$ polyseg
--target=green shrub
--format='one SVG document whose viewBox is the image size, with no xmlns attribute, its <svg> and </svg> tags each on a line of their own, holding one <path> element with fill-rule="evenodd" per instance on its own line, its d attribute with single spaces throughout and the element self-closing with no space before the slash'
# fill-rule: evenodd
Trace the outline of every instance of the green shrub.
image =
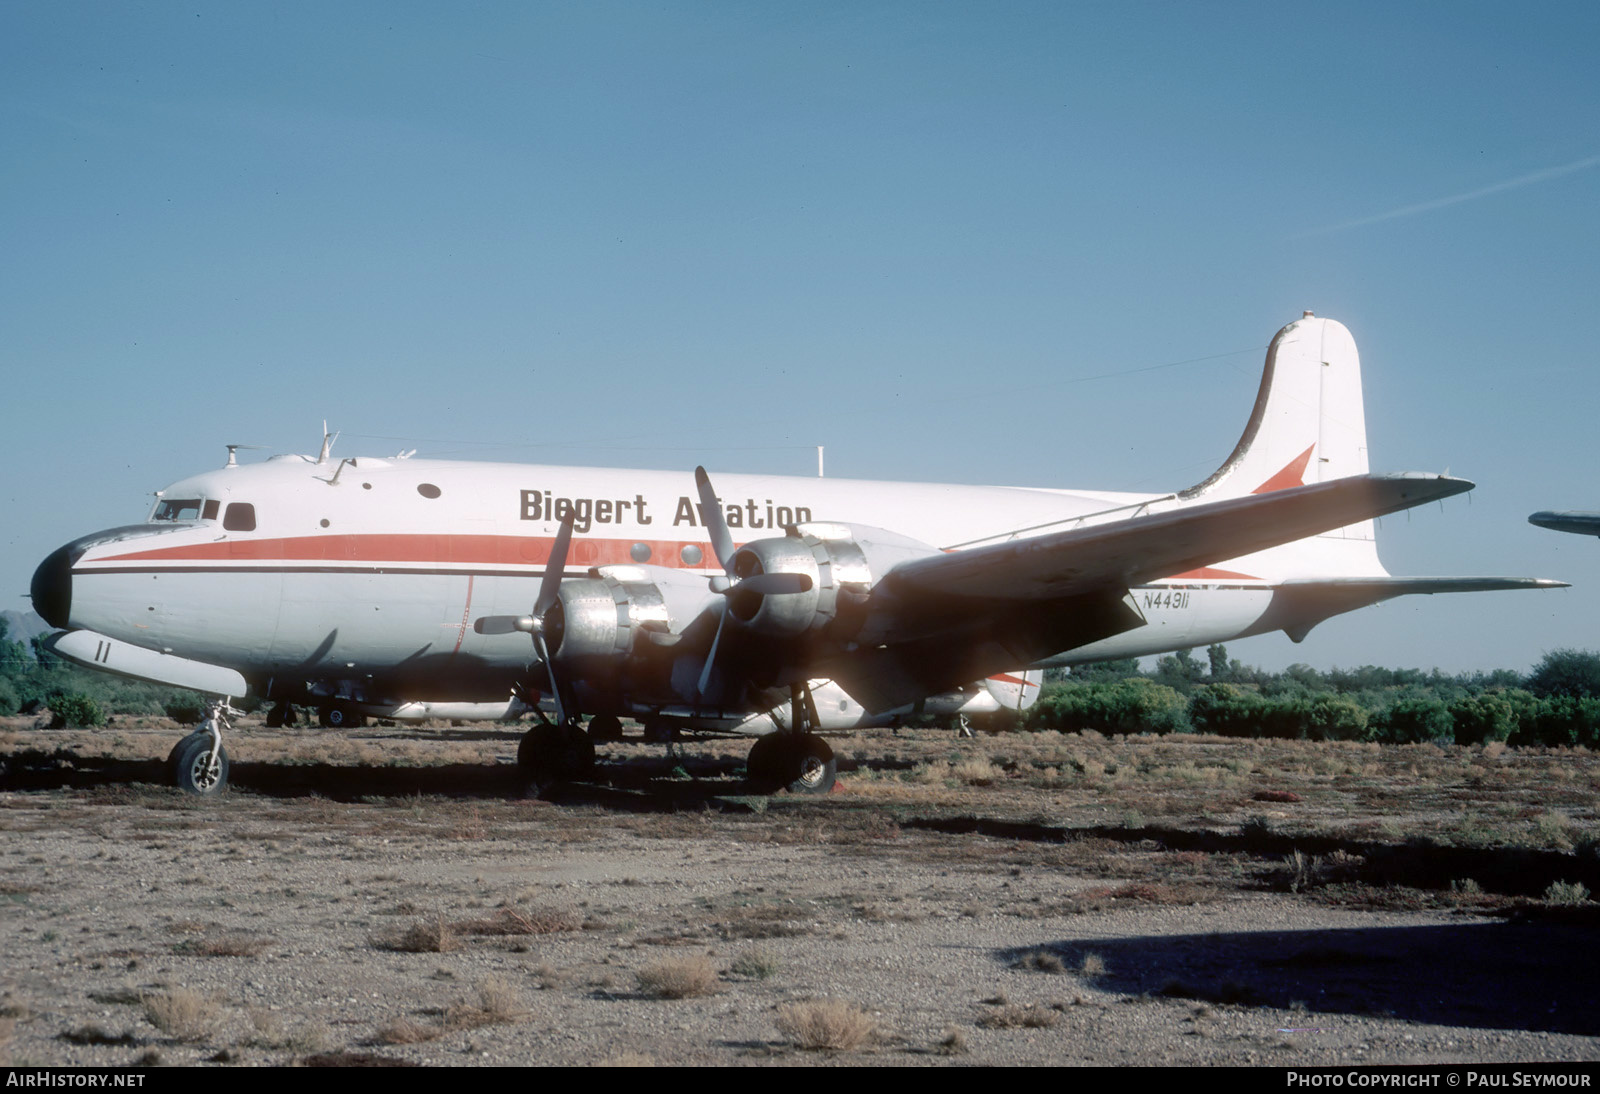
<svg viewBox="0 0 1600 1094">
<path fill-rule="evenodd" d="M 1181 731 L 1188 727 L 1185 699 L 1178 691 L 1143 678 L 1133 678 L 1110 683 L 1056 685 L 1049 689 L 1028 712 L 1027 725 L 1033 729 L 1057 729 L 1069 732 L 1091 730 L 1109 734 L 1166 733 Z"/>
<path fill-rule="evenodd" d="M 76 693 L 53 696 L 49 702 L 49 707 L 53 713 L 52 728 L 70 727 L 79 728 L 99 726 L 105 724 L 105 715 L 99 703 L 90 696 Z"/>
<path fill-rule="evenodd" d="M 1371 736 L 1379 740 L 1398 743 L 1418 743 L 1452 738 L 1454 725 L 1450 710 L 1444 703 L 1431 697 L 1409 696 L 1400 699 L 1370 721 L 1372 729 Z"/>
<path fill-rule="evenodd" d="M 1486 692 L 1480 695 L 1464 697 L 1450 704 L 1449 712 L 1453 722 L 1455 743 L 1462 745 L 1477 745 L 1506 741 L 1517 727 L 1518 721 L 1513 704 L 1499 694 Z"/>
<path fill-rule="evenodd" d="M 206 705 L 203 697 L 191 691 L 178 691 L 171 694 L 163 704 L 163 710 L 167 717 L 183 725 L 198 724 L 205 717 Z"/>
</svg>

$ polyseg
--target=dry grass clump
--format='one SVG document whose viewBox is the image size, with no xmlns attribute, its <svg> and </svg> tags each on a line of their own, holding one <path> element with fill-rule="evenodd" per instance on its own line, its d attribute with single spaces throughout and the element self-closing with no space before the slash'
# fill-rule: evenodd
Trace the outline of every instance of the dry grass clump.
<svg viewBox="0 0 1600 1094">
<path fill-rule="evenodd" d="M 456 1004 L 447 1009 L 444 1019 L 444 1028 L 451 1031 L 514 1022 L 526 1015 L 518 991 L 510 984 L 497 976 L 490 976 L 479 982 L 476 988 L 476 1001 Z"/>
<path fill-rule="evenodd" d="M 656 998 L 681 999 L 709 995 L 715 990 L 718 979 L 716 971 L 705 955 L 665 961 L 648 966 L 636 974 L 639 990 Z"/>
<path fill-rule="evenodd" d="M 727 910 L 722 920 L 712 925 L 719 936 L 725 939 L 769 939 L 799 936 L 810 932 L 810 925 L 792 922 L 809 914 L 804 910 L 790 905 L 756 904 Z"/>
<path fill-rule="evenodd" d="M 1581 882 L 1569 882 L 1557 881 L 1551 883 L 1543 895 L 1543 899 L 1546 903 L 1565 906 L 1581 905 L 1588 899 L 1589 891 Z"/>
<path fill-rule="evenodd" d="M 443 1035 L 444 1031 L 442 1027 L 414 1021 L 408 1018 L 401 1017 L 380 1028 L 373 1037 L 375 1041 L 382 1044 L 403 1045 L 422 1043 L 434 1040 Z"/>
<path fill-rule="evenodd" d="M 462 943 L 454 925 L 446 922 L 441 914 L 430 921 L 419 921 L 402 931 L 391 932 L 378 936 L 373 943 L 380 948 L 398 952 L 417 953 L 434 953 L 451 952 L 461 948 Z"/>
<path fill-rule="evenodd" d="M 158 992 L 146 993 L 141 996 L 140 1002 L 147 1020 L 160 1031 L 180 1041 L 192 1042 L 202 1040 L 210 1031 L 216 1020 L 215 1002 L 201 993 L 181 987 Z"/>
<path fill-rule="evenodd" d="M 1027 970 L 1051 973 L 1062 973 L 1066 967 L 1060 956 L 1045 948 L 1040 948 L 1023 953 L 1017 962 L 1017 967 Z"/>
<path fill-rule="evenodd" d="M 858 1006 L 841 1000 L 820 999 L 784 1004 L 779 1007 L 775 1021 L 778 1029 L 801 1049 L 827 1051 L 855 1051 L 871 1041 L 877 1036 L 876 1023 L 868 1013 Z"/>
<path fill-rule="evenodd" d="M 113 1034 L 98 1024 L 91 1024 L 60 1033 L 57 1038 L 73 1044 L 84 1045 L 133 1045 L 138 1043 L 138 1039 L 129 1030 L 119 1034 Z"/>
<path fill-rule="evenodd" d="M 203 956 L 234 956 L 255 957 L 266 951 L 273 941 L 269 938 L 239 933 L 230 933 L 180 943 L 177 948 L 179 952 Z"/>
<path fill-rule="evenodd" d="M 1058 1023 L 1059 1015 L 1055 1010 L 1041 1006 L 1006 1003 L 980 1017 L 977 1024 L 981 1027 L 991 1029 L 1039 1028 L 1052 1028 Z"/>
<path fill-rule="evenodd" d="M 989 786 L 1005 777 L 1004 770 L 991 762 L 989 758 L 980 756 L 965 760 L 955 765 L 951 770 L 951 776 L 967 786 Z"/>
<path fill-rule="evenodd" d="M 455 930 L 466 934 L 490 936 L 523 936 L 578 931 L 582 925 L 577 914 L 569 910 L 535 909 L 523 911 L 510 907 L 503 907 L 494 915 L 478 919 L 458 921 L 450 925 Z"/>
<path fill-rule="evenodd" d="M 781 963 L 776 955 L 765 949 L 757 947 L 746 951 L 735 960 L 730 969 L 733 974 L 759 980 L 765 980 L 775 975 L 781 969 Z"/>
<path fill-rule="evenodd" d="M 611 1068 L 653 1068 L 659 1066 L 658 1060 L 647 1054 L 629 1051 L 625 1051 L 601 1061 L 597 1066 Z"/>
</svg>

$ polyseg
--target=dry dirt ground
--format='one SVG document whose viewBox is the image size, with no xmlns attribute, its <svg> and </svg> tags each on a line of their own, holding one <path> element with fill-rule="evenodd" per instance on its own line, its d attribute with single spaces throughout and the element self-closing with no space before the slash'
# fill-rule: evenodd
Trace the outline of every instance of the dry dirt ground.
<svg viewBox="0 0 1600 1094">
<path fill-rule="evenodd" d="M 183 731 L 162 720 L 53 732 L 22 718 L 0 728 L 0 1062 L 26 1065 L 368 1063 L 471 1064 L 1331 1064 L 1600 1059 L 1596 907 L 1599 759 L 1589 753 L 1036 734 L 960 740 L 934 730 L 835 738 L 844 773 L 836 793 L 816 799 L 743 795 L 743 742 L 691 742 L 676 759 L 638 741 L 602 746 L 598 780 L 546 802 L 527 797 L 516 773 L 514 727 L 273 731 L 247 721 L 231 740 L 234 789 L 213 801 L 165 790 L 160 760 Z"/>
</svg>

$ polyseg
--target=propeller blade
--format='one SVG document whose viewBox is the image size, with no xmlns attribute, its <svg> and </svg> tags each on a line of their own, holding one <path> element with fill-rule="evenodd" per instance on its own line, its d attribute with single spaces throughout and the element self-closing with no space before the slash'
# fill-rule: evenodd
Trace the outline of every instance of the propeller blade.
<svg viewBox="0 0 1600 1094">
<path fill-rule="evenodd" d="M 533 632 L 535 625 L 531 616 L 506 616 L 487 616 L 476 619 L 473 624 L 474 632 L 481 635 L 495 635 L 519 632 Z"/>
<path fill-rule="evenodd" d="M 722 510 L 705 468 L 701 466 L 696 468 L 695 476 L 705 525 L 710 535 L 713 551 L 725 572 L 731 573 L 731 564 L 734 552 L 734 545 Z"/>
<path fill-rule="evenodd" d="M 531 614 L 540 619 L 555 602 L 563 576 L 573 528 L 573 517 L 570 513 L 563 520 L 546 563 L 546 567 L 541 583 L 539 594 Z"/>
<path fill-rule="evenodd" d="M 710 648 L 698 681 L 698 690 L 701 696 L 705 695 L 708 687 L 722 630 L 728 614 L 726 607 L 724 607 Z"/>
<path fill-rule="evenodd" d="M 550 694 L 556 708 L 558 725 L 565 725 L 566 719 L 560 691 L 556 678 L 554 669 L 542 631 L 536 630 L 533 634 L 533 639 L 536 651 L 546 668 L 550 683 Z"/>
</svg>

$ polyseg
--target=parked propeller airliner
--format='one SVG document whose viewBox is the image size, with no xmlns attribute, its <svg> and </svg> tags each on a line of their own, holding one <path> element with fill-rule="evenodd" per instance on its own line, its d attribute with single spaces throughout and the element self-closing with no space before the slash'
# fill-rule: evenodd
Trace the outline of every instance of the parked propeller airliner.
<svg viewBox="0 0 1600 1094">
<path fill-rule="evenodd" d="M 226 698 L 247 694 L 318 705 L 328 726 L 366 715 L 462 717 L 516 714 L 541 702 L 555 713 L 524 736 L 518 758 L 541 783 L 582 774 L 593 760 L 593 738 L 615 733 L 623 716 L 660 730 L 730 731 L 757 736 L 747 764 L 754 784 L 822 792 L 834 785 L 834 757 L 816 730 L 885 723 L 918 708 L 966 712 L 1026 707 L 1038 696 L 1039 666 L 1145 655 L 1283 629 L 1297 642 L 1325 618 L 1402 594 L 1554 587 L 1562 582 L 1522 578 L 1392 578 L 1377 559 L 1372 518 L 1468 491 L 1472 482 L 1433 474 L 1369 475 L 1357 347 L 1342 324 L 1307 314 L 1273 338 L 1253 413 L 1234 452 L 1210 478 L 1187 490 L 1163 495 L 801 478 L 624 470 L 361 457 L 333 460 L 327 436 L 318 457 L 288 455 L 200 474 L 162 489 L 146 523 L 88 534 L 47 556 L 31 582 L 35 609 L 61 632 L 48 642 L 56 653 L 86 665 L 221 696 L 204 726 L 173 749 L 174 778 L 187 789 L 211 793 L 226 785 Z"/>
</svg>

